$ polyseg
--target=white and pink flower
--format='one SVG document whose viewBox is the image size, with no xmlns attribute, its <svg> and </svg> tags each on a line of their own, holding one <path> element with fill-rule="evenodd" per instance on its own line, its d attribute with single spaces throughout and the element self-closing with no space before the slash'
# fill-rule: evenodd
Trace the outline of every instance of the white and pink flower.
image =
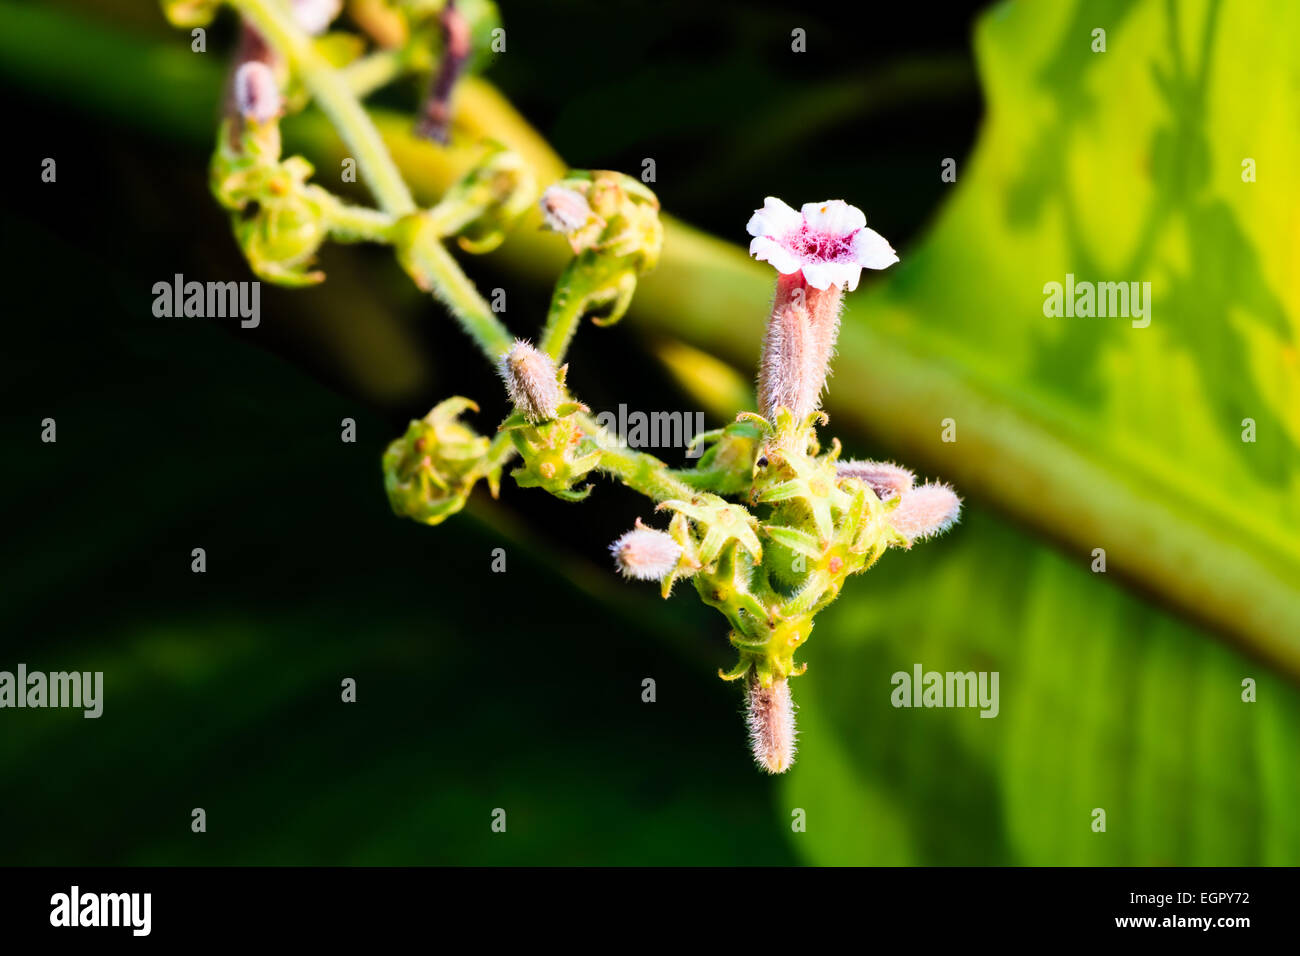
<svg viewBox="0 0 1300 956">
<path fill-rule="evenodd" d="M 801 272 L 808 286 L 821 290 L 836 286 L 852 291 L 857 287 L 862 268 L 883 269 L 899 261 L 896 252 L 881 235 L 866 226 L 866 218 L 861 210 L 841 200 L 807 203 L 798 211 L 776 197 L 767 197 L 763 208 L 755 211 L 746 229 L 753 238 L 750 245 L 750 255 L 769 263 L 783 276 Z"/>
<path fill-rule="evenodd" d="M 800 213 L 779 199 L 769 196 L 748 222 L 747 230 L 753 237 L 750 254 L 773 265 L 779 273 L 760 366 L 759 395 L 760 412 L 771 421 L 779 408 L 788 408 L 800 421 L 819 408 L 838 334 L 843 293 L 856 288 L 863 268 L 884 269 L 899 259 L 884 237 L 866 227 L 863 212 L 841 200 L 805 204 Z"/>
</svg>

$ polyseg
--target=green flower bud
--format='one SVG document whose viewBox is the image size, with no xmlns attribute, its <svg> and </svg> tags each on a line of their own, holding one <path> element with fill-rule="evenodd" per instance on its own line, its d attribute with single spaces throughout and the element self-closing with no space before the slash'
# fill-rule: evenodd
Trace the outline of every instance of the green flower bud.
<svg viewBox="0 0 1300 956">
<path fill-rule="evenodd" d="M 327 192 L 305 181 L 315 172 L 310 162 L 296 156 L 280 162 L 278 130 L 273 122 L 263 123 L 252 122 L 235 135 L 229 123 L 223 125 L 210 166 L 210 186 L 218 201 L 232 212 L 233 231 L 253 272 L 265 280 L 287 286 L 305 286 L 323 281 L 324 273 L 308 270 L 316 253 L 329 234 L 329 211 L 335 202 Z"/>
<path fill-rule="evenodd" d="M 551 312 L 574 310 L 584 313 L 602 311 L 605 317 L 594 320 L 601 325 L 615 324 L 625 313 L 635 291 L 637 278 L 653 269 L 659 260 L 663 234 L 657 197 L 638 180 L 613 171 L 573 172 L 543 193 L 541 204 L 546 227 L 565 235 L 576 255 L 557 282 Z"/>
<path fill-rule="evenodd" d="M 394 513 L 430 525 L 436 525 L 463 509 L 474 486 L 480 478 L 487 478 L 491 492 L 495 498 L 499 487 L 500 467 L 488 463 L 490 441 L 457 419 L 464 410 L 478 411 L 478 405 L 465 397 L 452 397 L 438 404 L 423 419 L 412 421 L 405 435 L 390 444 L 383 457 L 385 487 Z"/>
<path fill-rule="evenodd" d="M 263 279 L 286 286 L 306 286 L 324 281 L 324 272 L 307 269 L 329 233 L 325 207 L 309 188 L 268 202 L 259 203 L 250 216 L 235 215 L 234 220 L 236 237 L 252 270 Z"/>
</svg>

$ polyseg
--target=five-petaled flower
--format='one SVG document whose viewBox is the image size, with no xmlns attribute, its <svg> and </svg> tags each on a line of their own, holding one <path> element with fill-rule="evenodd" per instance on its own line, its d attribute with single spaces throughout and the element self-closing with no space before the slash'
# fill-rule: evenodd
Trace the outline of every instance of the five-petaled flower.
<svg viewBox="0 0 1300 956">
<path fill-rule="evenodd" d="M 755 211 L 746 228 L 753 237 L 750 254 L 773 265 L 778 271 L 773 307 L 764 343 L 759 379 L 760 413 L 771 420 L 781 406 L 790 410 L 801 421 L 819 407 L 839 329 L 839 317 L 843 294 L 856 288 L 862 268 L 884 269 L 899 259 L 885 239 L 866 226 L 863 212 L 841 200 L 805 204 L 799 213 L 779 199 L 767 196 L 763 208 Z"/>
<path fill-rule="evenodd" d="M 798 212 L 780 199 L 767 197 L 763 208 L 755 211 L 746 229 L 751 236 L 750 255 L 769 263 L 783 276 L 801 272 L 808 286 L 822 290 L 834 285 L 851 291 L 856 288 L 862 268 L 883 269 L 899 261 L 896 252 L 881 235 L 866 226 L 866 219 L 861 210 L 841 200 L 804 204 Z"/>
</svg>

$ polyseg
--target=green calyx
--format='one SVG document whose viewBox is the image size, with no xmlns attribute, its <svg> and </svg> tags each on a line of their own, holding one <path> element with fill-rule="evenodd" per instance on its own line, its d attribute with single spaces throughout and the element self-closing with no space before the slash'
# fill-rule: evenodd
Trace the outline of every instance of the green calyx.
<svg viewBox="0 0 1300 956">
<path fill-rule="evenodd" d="M 630 305 L 639 279 L 658 264 L 663 237 L 658 198 L 638 180 L 613 171 L 572 171 L 553 188 L 582 197 L 586 205 L 581 223 L 572 219 L 573 209 L 559 225 L 575 253 L 556 283 L 540 348 L 559 361 L 583 316 L 592 315 L 594 324 L 608 326 L 620 321 Z"/>
<path fill-rule="evenodd" d="M 511 475 L 520 487 L 538 487 L 565 501 L 581 501 L 590 494 L 590 486 L 576 488 L 578 484 L 601 463 L 602 451 L 587 435 L 579 416 L 589 410 L 575 401 L 559 405 L 554 419 L 534 423 L 522 413 L 516 413 L 501 424 L 500 430 L 508 434 L 522 460 L 522 465 L 512 471 Z"/>
<path fill-rule="evenodd" d="M 436 525 L 463 509 L 475 484 L 486 477 L 493 497 L 498 494 L 501 468 L 490 453 L 491 442 L 458 420 L 465 410 L 478 411 L 478 406 L 468 398 L 452 397 L 438 404 L 422 419 L 411 422 L 404 436 L 390 443 L 383 456 L 385 487 L 394 513 L 430 525 Z"/>
<path fill-rule="evenodd" d="M 309 268 L 317 252 L 330 233 L 330 211 L 338 202 L 325 190 L 307 182 L 314 172 L 312 165 L 300 156 L 279 160 L 279 133 L 274 123 L 237 123 L 238 133 L 233 133 L 229 122 L 222 128 L 210 166 L 210 183 L 213 194 L 230 212 L 234 234 L 252 270 L 264 280 L 291 287 L 316 284 L 324 279 L 324 273 Z"/>
<path fill-rule="evenodd" d="M 697 466 L 701 473 L 730 475 L 729 482 L 713 481 L 746 501 L 746 507 L 707 493 L 690 502 L 669 501 L 661 505 L 691 519 L 691 547 L 682 552 L 700 565 L 691 575 L 700 599 L 722 612 L 731 626 L 729 640 L 740 654 L 736 665 L 719 676 L 732 681 L 752 674 L 763 686 L 804 672 L 793 656 L 810 636 L 816 614 L 835 599 L 849 576 L 869 569 L 889 546 L 908 543 L 889 525 L 888 516 L 898 502 L 882 502 L 866 483 L 836 475 L 839 443 L 820 454 L 815 429 L 820 414 L 799 423 L 783 408 L 772 423 L 748 413 L 723 430 L 701 437 L 713 443 Z"/>
</svg>

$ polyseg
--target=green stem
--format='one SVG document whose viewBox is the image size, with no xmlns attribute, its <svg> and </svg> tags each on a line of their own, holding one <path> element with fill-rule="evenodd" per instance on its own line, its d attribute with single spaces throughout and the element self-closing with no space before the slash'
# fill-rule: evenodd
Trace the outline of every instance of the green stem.
<svg viewBox="0 0 1300 956">
<path fill-rule="evenodd" d="M 487 454 L 484 460 L 484 466 L 486 470 L 505 465 L 518 453 L 509 432 L 499 432 L 492 440 Z"/>
<path fill-rule="evenodd" d="M 440 240 L 435 222 L 426 215 L 403 221 L 416 232 L 408 242 L 399 244 L 399 257 L 408 273 L 422 290 L 429 292 L 450 311 L 494 366 L 513 344 L 514 338 L 500 322 Z"/>
<path fill-rule="evenodd" d="M 539 343 L 539 348 L 557 362 L 561 363 L 585 310 L 586 296 L 575 291 L 567 280 L 571 270 L 567 270 L 557 284 L 548 313 L 544 330 Z"/>
<path fill-rule="evenodd" d="M 430 36 L 422 31 L 410 37 L 402 47 L 389 49 L 379 49 L 365 55 L 340 68 L 339 74 L 357 98 L 363 100 L 376 91 L 408 75 L 431 72 L 437 67 L 437 60 L 430 50 Z"/>
<path fill-rule="evenodd" d="M 393 217 L 384 212 L 342 202 L 336 199 L 331 194 L 326 209 L 331 236 L 339 242 L 376 242 L 390 244 L 394 241 L 397 222 Z"/>
<path fill-rule="evenodd" d="M 601 448 L 602 454 L 597 469 L 657 502 L 675 499 L 689 500 L 697 493 L 691 487 L 676 478 L 663 462 L 653 455 L 628 449 L 620 444 L 616 438 L 588 415 L 578 415 L 583 428 Z"/>
<path fill-rule="evenodd" d="M 440 237 L 448 237 L 456 235 L 482 215 L 484 209 L 462 201 L 441 202 L 429 209 L 427 213 Z"/>
<path fill-rule="evenodd" d="M 417 207 L 396 164 L 392 160 L 381 137 L 346 81 L 316 50 L 310 38 L 297 25 L 287 7 L 275 0 L 232 0 L 232 4 L 284 59 L 302 80 L 321 109 L 329 119 L 355 158 L 361 174 L 383 210 L 394 217 L 413 213 Z"/>
<path fill-rule="evenodd" d="M 299 75 L 356 160 L 360 174 L 369 187 L 382 211 L 394 220 L 414 216 L 418 208 L 384 142 L 344 75 L 318 54 L 310 38 L 300 30 L 285 6 L 277 0 L 231 0 L 232 4 Z M 399 251 L 400 258 L 419 286 L 444 304 L 493 364 L 509 349 L 513 339 L 442 244 L 440 235 L 425 222 L 415 222 L 407 242 Z M 363 229 L 376 226 L 377 222 L 352 222 Z M 400 236 L 392 234 L 388 241 L 396 241 Z"/>
</svg>

